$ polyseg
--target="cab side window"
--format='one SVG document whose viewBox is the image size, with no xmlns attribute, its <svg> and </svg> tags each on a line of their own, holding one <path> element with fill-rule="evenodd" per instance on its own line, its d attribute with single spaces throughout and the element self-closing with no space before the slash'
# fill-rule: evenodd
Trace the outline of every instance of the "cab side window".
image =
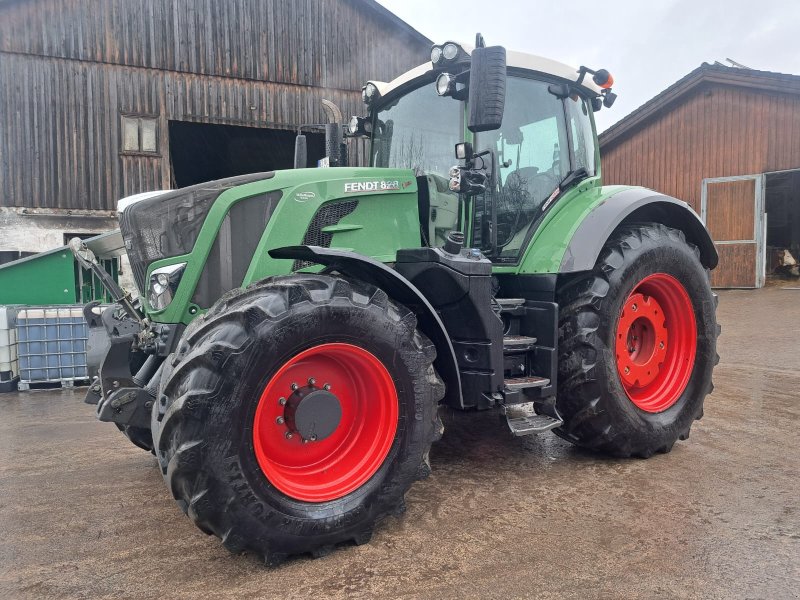
<svg viewBox="0 0 800 600">
<path fill-rule="evenodd" d="M 586 101 L 577 95 L 569 97 L 565 100 L 567 115 L 574 158 L 574 169 L 583 167 L 591 177 L 596 174 L 596 150 L 594 132 L 592 126 L 589 107 Z"/>
</svg>

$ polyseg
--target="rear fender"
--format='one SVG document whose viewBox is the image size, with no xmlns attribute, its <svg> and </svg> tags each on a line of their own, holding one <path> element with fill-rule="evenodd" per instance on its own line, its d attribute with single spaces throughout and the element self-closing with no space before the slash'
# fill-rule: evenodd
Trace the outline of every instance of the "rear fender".
<svg viewBox="0 0 800 600">
<path fill-rule="evenodd" d="M 714 269 L 718 263 L 718 255 L 708 231 L 698 215 L 686 202 L 643 188 L 630 188 L 614 194 L 598 204 L 583 220 L 574 232 L 568 244 L 560 265 L 559 272 L 564 273 L 592 270 L 606 242 L 617 228 L 628 223 L 643 222 L 656 222 L 683 231 L 688 241 L 699 248 L 701 264 L 708 269 Z"/>
<path fill-rule="evenodd" d="M 392 299 L 405 305 L 416 314 L 419 328 L 433 343 L 437 351 L 434 367 L 447 386 L 444 401 L 451 407 L 463 408 L 463 402 L 459 372 L 454 350 L 444 325 L 433 307 L 416 287 L 404 277 L 384 264 L 369 257 L 352 252 L 313 246 L 291 246 L 270 250 L 269 254 L 272 258 L 301 260 L 317 263 L 342 274 L 374 285 L 385 291 Z"/>
</svg>

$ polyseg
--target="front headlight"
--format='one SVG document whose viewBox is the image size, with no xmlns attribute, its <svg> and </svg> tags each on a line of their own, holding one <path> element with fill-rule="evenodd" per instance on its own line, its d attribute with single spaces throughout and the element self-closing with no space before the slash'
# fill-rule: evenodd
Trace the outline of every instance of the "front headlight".
<svg viewBox="0 0 800 600">
<path fill-rule="evenodd" d="M 181 278 L 184 272 L 187 262 L 164 266 L 156 269 L 151 273 L 148 288 L 148 301 L 151 308 L 155 310 L 162 310 L 168 306 L 173 299 Z"/>
</svg>

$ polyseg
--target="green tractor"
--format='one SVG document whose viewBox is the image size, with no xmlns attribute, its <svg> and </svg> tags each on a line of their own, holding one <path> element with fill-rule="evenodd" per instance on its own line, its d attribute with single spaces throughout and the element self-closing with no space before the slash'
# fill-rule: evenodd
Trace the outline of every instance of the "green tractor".
<svg viewBox="0 0 800 600">
<path fill-rule="evenodd" d="M 256 173 L 179 189 L 129 203 L 120 216 L 121 236 L 142 297 L 134 299 L 104 277 L 118 303 L 103 311 L 93 302 L 84 311 L 90 326 L 89 359 L 100 370 L 87 396 L 101 420 L 115 423 L 135 444 L 155 454 L 168 487 L 184 512 L 206 533 L 217 535 L 231 552 L 253 551 L 273 565 L 294 554 L 324 555 L 340 543 L 366 543 L 381 519 L 404 510 L 404 496 L 413 482 L 430 474 L 429 451 L 444 432 L 439 410 L 473 410 L 502 416 L 517 437 L 550 431 L 576 445 L 618 457 L 647 457 L 670 450 L 702 415 L 705 396 L 711 392 L 718 328 L 708 274 L 719 259 L 703 223 L 685 202 L 639 187 L 603 186 L 593 113 L 614 103 L 611 74 L 484 45 L 479 35 L 475 48 L 450 42 L 432 47 L 431 60 L 388 83 L 369 81 L 362 91 L 368 115 L 326 127 L 329 167 Z M 371 167 L 344 167 L 342 135 L 369 137 Z M 92 251 L 76 240 L 72 250 L 85 265 L 94 265 Z M 297 136 L 297 165 L 305 165 L 304 138 Z"/>
</svg>

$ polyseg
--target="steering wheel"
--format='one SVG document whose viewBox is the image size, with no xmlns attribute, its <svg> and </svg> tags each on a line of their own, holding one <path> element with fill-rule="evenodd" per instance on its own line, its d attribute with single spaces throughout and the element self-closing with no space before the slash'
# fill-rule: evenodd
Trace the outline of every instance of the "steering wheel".
<svg viewBox="0 0 800 600">
<path fill-rule="evenodd" d="M 559 183 L 552 171 L 540 173 L 538 167 L 524 167 L 514 171 L 508 175 L 500 191 L 501 197 L 501 206 L 505 209 L 497 215 L 498 239 L 498 246 L 502 248 L 509 243 L 520 230 L 528 226 L 538 209 Z"/>
</svg>

